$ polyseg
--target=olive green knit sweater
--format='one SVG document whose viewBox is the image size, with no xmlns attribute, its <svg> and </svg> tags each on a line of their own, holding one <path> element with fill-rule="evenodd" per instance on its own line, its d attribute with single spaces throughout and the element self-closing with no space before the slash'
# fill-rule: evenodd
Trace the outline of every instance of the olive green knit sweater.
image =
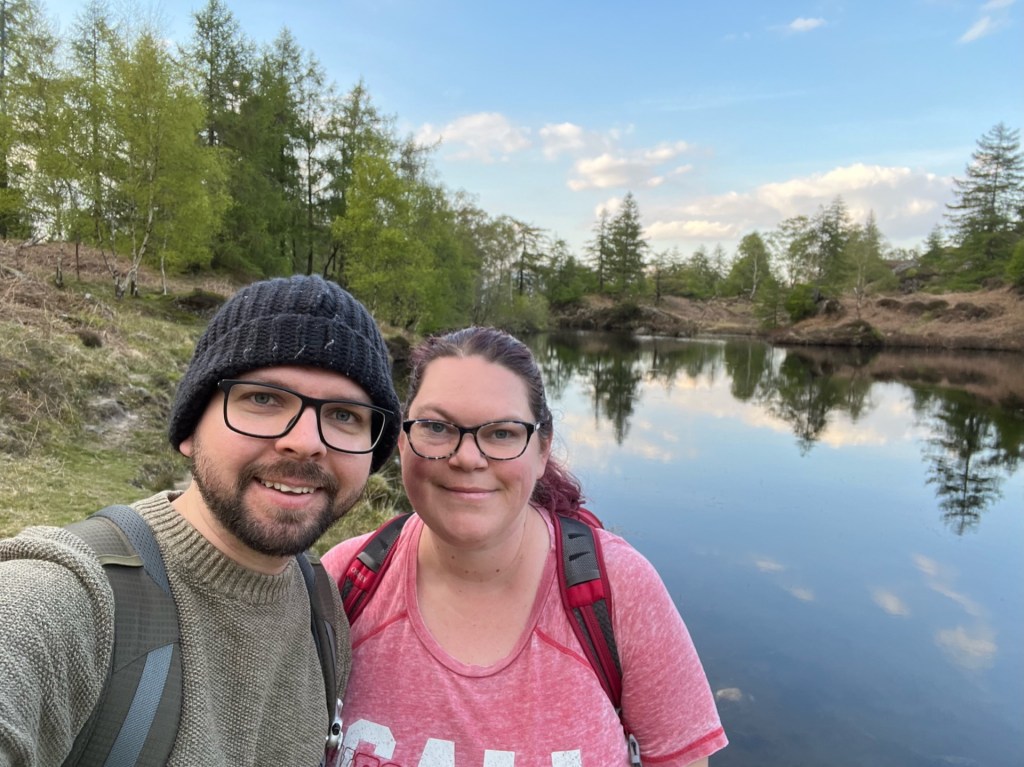
<svg viewBox="0 0 1024 767">
<path fill-rule="evenodd" d="M 294 561 L 277 577 L 254 573 L 227 559 L 174 510 L 164 493 L 133 504 L 151 525 L 161 548 L 180 616 L 184 681 L 182 720 L 169 765 L 214 767 L 221 765 L 318 765 L 328 725 L 321 668 L 311 634 L 308 596 L 299 567 Z M 0 542 L 0 767 L 60 765 L 102 691 L 113 643 L 113 597 L 103 570 L 84 542 L 61 528 L 35 527 Z M 338 627 L 339 698 L 347 680 L 350 662 L 347 629 Z"/>
</svg>

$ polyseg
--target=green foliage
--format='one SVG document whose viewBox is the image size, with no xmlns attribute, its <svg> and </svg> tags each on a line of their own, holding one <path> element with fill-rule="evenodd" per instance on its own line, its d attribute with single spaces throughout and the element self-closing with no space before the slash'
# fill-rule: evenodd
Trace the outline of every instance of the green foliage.
<svg viewBox="0 0 1024 767">
<path fill-rule="evenodd" d="M 614 296 L 637 295 L 644 289 L 644 258 L 649 245 L 642 235 L 643 229 L 640 218 L 639 206 L 631 192 L 626 195 L 618 212 L 608 224 L 607 239 L 605 243 L 607 267 L 606 291 Z"/>
<path fill-rule="evenodd" d="M 1012 285 L 1018 288 L 1024 288 L 1024 238 L 1018 241 L 1011 258 L 1007 265 L 1005 275 L 1008 282 Z"/>
<path fill-rule="evenodd" d="M 514 295 L 510 301 L 497 307 L 493 316 L 493 325 L 518 334 L 535 332 L 547 329 L 549 320 L 548 304 L 542 296 L 524 296 Z"/>
<path fill-rule="evenodd" d="M 756 299 L 759 291 L 767 280 L 774 280 L 770 260 L 770 255 L 767 245 L 759 233 L 755 232 L 744 236 L 737 249 L 737 258 L 733 263 L 727 276 L 723 282 L 722 295 L 741 296 Z"/>
<path fill-rule="evenodd" d="M 1024 156 L 1020 149 L 1019 132 L 999 123 L 979 139 L 963 179 L 954 179 L 955 202 L 948 206 L 962 261 L 1008 260 L 1016 239 L 1010 236 L 1019 226 L 1024 205 Z"/>
<path fill-rule="evenodd" d="M 774 276 L 770 275 L 759 285 L 754 301 L 754 312 L 762 326 L 768 328 L 774 328 L 781 324 L 786 293 Z"/>
<path fill-rule="evenodd" d="M 790 289 L 783 302 L 784 307 L 792 322 L 798 322 L 814 315 L 816 308 L 816 298 L 819 292 L 814 286 L 806 284 L 799 284 Z"/>
</svg>

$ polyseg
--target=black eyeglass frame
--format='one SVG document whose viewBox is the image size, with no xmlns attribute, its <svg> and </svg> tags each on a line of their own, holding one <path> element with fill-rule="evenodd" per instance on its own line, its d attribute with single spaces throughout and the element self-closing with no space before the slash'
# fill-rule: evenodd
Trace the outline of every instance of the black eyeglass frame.
<svg viewBox="0 0 1024 767">
<path fill-rule="evenodd" d="M 256 380 L 234 379 L 221 379 L 216 386 L 224 393 L 223 412 L 224 423 L 231 430 L 244 436 L 262 439 L 278 439 L 288 434 L 299 420 L 306 409 L 312 407 L 315 411 L 318 431 L 321 441 L 329 449 L 348 454 L 367 454 L 374 451 L 384 434 L 388 420 L 397 416 L 393 411 L 365 402 L 343 399 L 322 399 L 310 397 L 287 387 Z M 284 392 L 297 398 L 301 405 L 297 413 L 280 433 L 272 435 L 256 434 L 244 431 L 232 425 L 228 416 L 229 391 L 236 385 L 255 385 Z M 324 436 L 321 420 L 321 407 L 329 404 L 355 405 L 370 410 L 373 415 L 381 418 L 380 427 L 376 431 L 376 437 L 371 432 L 372 442 L 370 448 L 363 450 L 350 450 L 336 447 L 328 443 Z"/>
<path fill-rule="evenodd" d="M 530 423 L 513 419 L 504 419 L 482 423 L 473 427 L 463 427 L 453 423 L 439 419 L 420 418 L 402 421 L 402 428 L 408 438 L 410 447 L 416 455 L 426 460 L 447 460 L 457 453 L 466 434 L 471 434 L 478 450 L 482 456 L 489 460 L 502 461 L 515 460 L 522 456 L 528 447 L 533 434 L 541 429 L 542 423 Z M 480 429 L 489 426 L 503 423 L 516 424 L 526 428 L 527 434 L 522 450 L 517 455 L 503 458 L 489 456 L 480 445 L 477 434 Z M 454 448 L 448 454 L 440 456 L 426 456 L 417 451 L 410 435 L 411 427 L 418 423 L 440 423 L 458 430 L 459 436 Z"/>
</svg>

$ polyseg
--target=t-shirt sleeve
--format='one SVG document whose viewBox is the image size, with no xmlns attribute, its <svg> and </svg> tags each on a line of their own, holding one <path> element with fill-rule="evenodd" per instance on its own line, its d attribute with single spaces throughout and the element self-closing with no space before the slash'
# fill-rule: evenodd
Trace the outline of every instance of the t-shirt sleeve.
<svg viewBox="0 0 1024 767">
<path fill-rule="evenodd" d="M 623 668 L 623 719 L 639 742 L 644 763 L 672 767 L 684 767 L 723 748 L 728 742 L 702 665 L 688 631 L 660 576 L 646 559 L 620 537 L 602 533 L 602 545 L 612 592 L 613 625 Z"/>
</svg>

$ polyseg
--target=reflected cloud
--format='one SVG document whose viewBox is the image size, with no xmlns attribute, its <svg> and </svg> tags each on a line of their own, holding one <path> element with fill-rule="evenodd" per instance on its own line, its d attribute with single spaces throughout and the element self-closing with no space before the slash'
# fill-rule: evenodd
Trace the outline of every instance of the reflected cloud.
<svg viewBox="0 0 1024 767">
<path fill-rule="evenodd" d="M 936 635 L 936 642 L 950 659 L 962 667 L 973 670 L 988 668 L 993 664 L 998 649 L 991 632 L 987 627 L 981 627 L 971 630 L 960 625 L 953 629 L 946 629 L 938 631 Z"/>
<path fill-rule="evenodd" d="M 740 702 L 746 699 L 753 700 L 753 697 L 743 692 L 740 688 L 734 687 L 722 688 L 715 692 L 715 698 L 717 701 Z"/>
<path fill-rule="evenodd" d="M 887 613 L 896 616 L 908 616 L 910 612 L 909 608 L 901 598 L 889 591 L 882 589 L 875 589 L 872 594 L 873 601 Z"/>
<path fill-rule="evenodd" d="M 937 577 L 939 570 L 939 564 L 932 559 L 922 555 L 914 555 L 912 558 L 915 565 L 920 572 L 929 577 Z"/>
<path fill-rule="evenodd" d="M 787 587 L 785 590 L 800 601 L 809 602 L 815 601 L 815 595 L 812 590 L 804 587 Z"/>
<path fill-rule="evenodd" d="M 784 572 L 787 568 L 783 565 L 773 560 L 767 559 L 756 559 L 754 563 L 755 565 L 761 572 L 772 573 Z"/>
<path fill-rule="evenodd" d="M 922 574 L 926 576 L 926 582 L 929 588 L 957 604 L 969 615 L 973 617 L 983 617 L 985 613 L 984 608 L 971 598 L 953 588 L 951 582 L 955 577 L 955 573 L 948 568 L 944 568 L 937 562 L 923 555 L 914 555 L 913 560 L 915 565 Z"/>
<path fill-rule="evenodd" d="M 987 668 L 993 665 L 998 649 L 993 629 L 986 623 L 986 610 L 971 598 L 953 588 L 951 583 L 956 577 L 956 572 L 923 555 L 914 555 L 912 559 L 916 567 L 925 577 L 927 587 L 961 607 L 968 616 L 978 619 L 978 623 L 973 629 L 959 625 L 954 628 L 940 629 L 935 633 L 935 642 L 951 661 L 966 669 L 975 670 Z"/>
</svg>

